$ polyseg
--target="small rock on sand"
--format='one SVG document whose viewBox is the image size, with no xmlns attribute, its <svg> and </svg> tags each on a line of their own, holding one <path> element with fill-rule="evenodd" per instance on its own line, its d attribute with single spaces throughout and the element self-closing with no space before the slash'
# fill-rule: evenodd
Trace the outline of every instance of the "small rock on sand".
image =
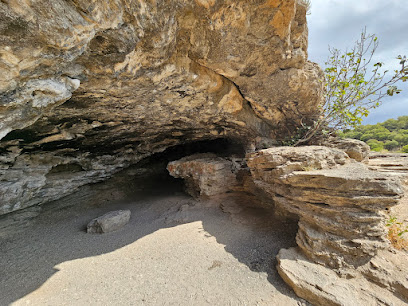
<svg viewBox="0 0 408 306">
<path fill-rule="evenodd" d="M 105 214 L 104 215 L 94 219 L 88 223 L 87 228 L 87 233 L 104 233 L 111 232 L 117 230 L 125 225 L 129 222 L 131 213 L 130 210 L 119 210 L 117 211 L 112 211 Z"/>
</svg>

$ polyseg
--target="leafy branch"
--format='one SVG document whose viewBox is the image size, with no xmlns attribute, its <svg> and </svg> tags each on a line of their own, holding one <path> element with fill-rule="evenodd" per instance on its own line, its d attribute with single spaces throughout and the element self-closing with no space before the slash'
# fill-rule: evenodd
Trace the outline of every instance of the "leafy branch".
<svg viewBox="0 0 408 306">
<path fill-rule="evenodd" d="M 408 69 L 406 56 L 398 56 L 400 68 L 393 71 L 393 75 L 387 79 L 388 70 L 382 71 L 384 63 L 380 62 L 372 63 L 373 57 L 378 47 L 378 38 L 374 35 L 368 34 L 363 30 L 360 38 L 352 49 L 343 53 L 339 49 L 329 48 L 330 55 L 326 63 L 324 84 L 325 90 L 325 102 L 321 109 L 321 115 L 299 140 L 294 144 L 295 146 L 309 141 L 317 134 L 332 133 L 338 130 L 356 126 L 362 123 L 362 118 L 367 116 L 371 109 L 378 107 L 385 96 L 392 96 L 402 91 L 395 84 L 400 81 L 404 82 L 408 80 Z M 300 128 L 304 130 L 305 126 Z"/>
</svg>

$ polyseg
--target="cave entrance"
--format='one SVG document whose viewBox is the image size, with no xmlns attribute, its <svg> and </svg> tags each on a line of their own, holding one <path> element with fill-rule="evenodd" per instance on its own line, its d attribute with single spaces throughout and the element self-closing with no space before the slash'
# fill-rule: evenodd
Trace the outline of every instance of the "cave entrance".
<svg viewBox="0 0 408 306">
<path fill-rule="evenodd" d="M 126 203 L 142 197 L 170 195 L 176 193 L 184 193 L 184 180 L 172 177 L 169 173 L 166 168 L 169 162 L 177 160 L 190 155 L 201 153 L 211 153 L 217 156 L 222 157 L 234 156 L 242 158 L 245 156 L 245 149 L 243 144 L 232 139 L 218 138 L 220 139 L 197 141 L 175 146 L 168 148 L 162 152 L 154 154 L 125 169 L 120 171 L 107 180 L 101 182 L 80 187 L 76 193 L 42 206 L 44 210 L 49 207 L 81 206 L 103 206 L 112 205 L 113 208 L 121 203 Z M 50 176 L 59 170 L 65 170 L 60 168 L 54 170 L 48 175 Z"/>
<path fill-rule="evenodd" d="M 167 169 L 168 163 L 192 155 L 202 153 L 212 153 L 219 157 L 229 157 L 233 156 L 241 158 L 245 156 L 244 144 L 231 139 L 219 138 L 220 139 L 197 141 L 171 147 L 162 152 L 154 154 L 142 160 L 128 169 L 123 171 L 129 175 L 133 176 L 134 185 L 130 187 L 129 191 L 133 189 L 136 193 L 140 191 L 140 187 L 143 186 L 144 192 L 151 194 L 162 194 L 166 193 L 183 192 L 184 188 L 184 183 L 182 179 L 177 179 L 170 175 Z"/>
<path fill-rule="evenodd" d="M 202 141 L 174 147 L 145 159 L 135 165 L 116 174 L 105 182 L 84 186 L 76 193 L 59 200 L 39 215 L 35 225 L 24 235 L 19 235 L 4 249 L 2 258 L 19 261 L 11 266 L 8 261 L 3 272 L 5 276 L 0 282 L 11 294 L 0 300 L 0 304 L 9 304 L 21 298 L 32 298 L 54 294 L 51 298 L 59 297 L 59 293 L 52 289 L 62 282 L 66 284 L 69 292 L 71 284 L 88 298 L 103 284 L 110 284 L 97 294 L 111 293 L 116 297 L 118 292 L 125 292 L 124 300 L 140 295 L 140 299 L 158 302 L 157 298 L 163 296 L 163 301 L 190 301 L 191 296 L 203 297 L 197 304 L 217 296 L 210 304 L 239 304 L 242 300 L 255 305 L 260 297 L 271 305 L 283 300 L 292 301 L 297 299 L 293 292 L 284 283 L 277 273 L 275 257 L 280 249 L 295 246 L 296 224 L 287 224 L 275 217 L 271 209 L 255 205 L 256 197 L 244 192 L 230 192 L 214 198 L 196 199 L 183 192 L 184 180 L 172 178 L 166 169 L 168 162 L 198 153 L 213 153 L 221 157 L 245 157 L 243 145 L 227 139 L 217 139 L 210 141 Z M 130 221 L 118 230 L 104 234 L 87 234 L 84 229 L 91 220 L 112 210 L 131 210 Z M 27 278 L 27 274 L 39 276 Z M 272 291 L 274 298 L 270 300 Z"/>
</svg>

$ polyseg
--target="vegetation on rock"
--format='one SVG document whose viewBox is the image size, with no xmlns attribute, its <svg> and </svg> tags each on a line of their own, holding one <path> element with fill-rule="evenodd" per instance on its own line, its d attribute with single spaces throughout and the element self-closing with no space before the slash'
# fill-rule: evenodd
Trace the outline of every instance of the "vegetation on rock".
<svg viewBox="0 0 408 306">
<path fill-rule="evenodd" d="M 408 241 L 403 235 L 408 232 L 408 224 L 405 222 L 399 222 L 396 217 L 391 217 L 386 224 L 388 228 L 389 226 L 388 234 L 387 236 L 391 243 L 396 249 L 408 251 Z"/>
</svg>

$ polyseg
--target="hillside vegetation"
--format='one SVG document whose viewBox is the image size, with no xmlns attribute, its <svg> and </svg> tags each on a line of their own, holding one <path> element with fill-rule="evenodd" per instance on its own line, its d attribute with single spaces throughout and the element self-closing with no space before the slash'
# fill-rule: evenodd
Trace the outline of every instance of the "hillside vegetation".
<svg viewBox="0 0 408 306">
<path fill-rule="evenodd" d="M 384 150 L 408 153 L 408 116 L 401 116 L 396 119 L 389 119 L 382 123 L 378 123 L 374 125 L 362 125 L 350 130 L 345 130 L 339 133 L 339 137 L 358 139 L 364 141 L 370 146 L 371 150 L 380 152 Z"/>
</svg>

